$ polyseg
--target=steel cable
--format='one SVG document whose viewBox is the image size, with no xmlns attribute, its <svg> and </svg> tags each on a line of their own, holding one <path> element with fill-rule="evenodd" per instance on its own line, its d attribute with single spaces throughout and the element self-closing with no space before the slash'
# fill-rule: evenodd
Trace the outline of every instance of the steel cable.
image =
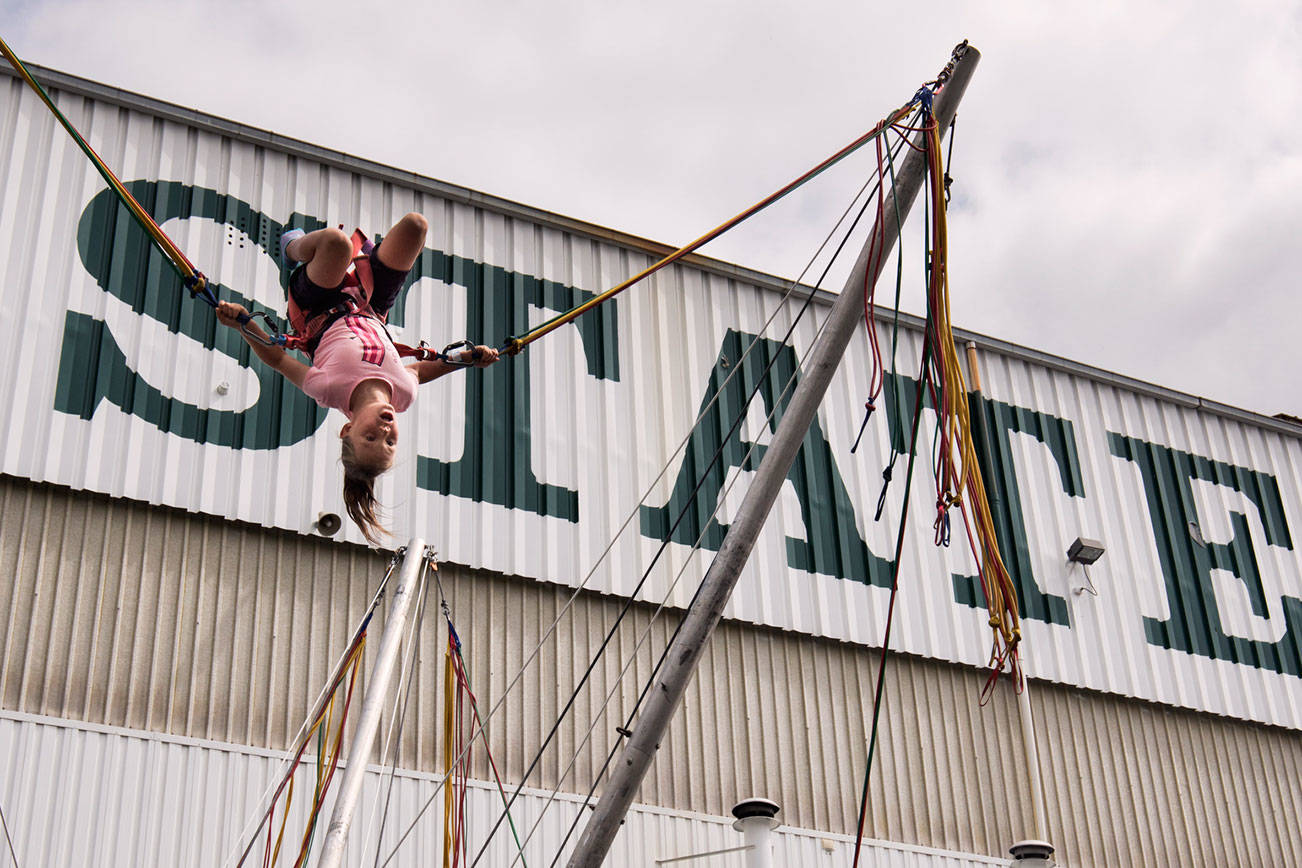
<svg viewBox="0 0 1302 868">
<path fill-rule="evenodd" d="M 737 470 L 730 481 L 726 485 L 720 497 L 716 499 L 715 505 L 701 533 L 694 542 L 691 548 L 691 552 L 671 584 L 664 597 L 653 613 L 650 621 L 636 642 L 633 651 L 634 656 L 645 641 L 660 614 L 667 605 L 668 600 L 678 585 L 690 562 L 690 556 L 698 550 L 708 531 L 709 522 L 722 506 L 726 496 L 741 476 L 741 468 L 745 467 L 758 444 L 752 442 L 751 446 L 737 466 Z M 554 800 L 559 791 L 561 784 L 576 761 L 582 748 L 590 738 L 596 727 L 599 716 L 604 713 L 614 695 L 618 691 L 620 683 L 632 664 L 633 657 L 625 665 L 615 680 L 615 686 L 607 695 L 602 705 L 598 710 L 594 719 L 583 739 L 580 743 L 565 770 L 561 775 L 559 781 L 549 796 L 525 841 L 526 845 L 540 824 L 547 809 Z M 881 177 L 879 173 L 877 189 L 867 199 L 836 250 L 814 287 L 816 291 L 844 249 L 845 245 L 871 202 L 874 195 L 880 194 L 881 188 Z M 680 621 L 660 657 L 634 705 L 626 723 L 623 729 L 627 730 L 643 699 L 658 673 L 669 649 L 682 626 Z M 767 415 L 764 420 L 766 424 L 770 424 L 774 418 L 783 408 L 783 400 L 793 387 L 799 376 L 801 358 L 792 374 L 783 385 L 782 390 L 774 401 L 773 408 Z M 749 407 L 758 391 L 762 386 L 769 372 L 776 361 L 776 357 L 771 360 L 764 370 L 756 379 L 756 385 L 751 391 L 738 412 L 736 419 L 741 420 L 746 418 Z M 721 446 L 704 470 L 697 485 L 674 524 L 675 529 L 684 515 L 706 474 L 711 471 L 720 458 L 723 446 Z M 790 341 L 796 327 L 807 311 L 814 295 L 812 291 L 806 298 L 805 303 L 797 314 L 795 319 L 783 337 L 781 343 L 786 344 Z M 618 743 L 607 758 L 602 771 L 594 783 L 584 803 L 585 807 L 601 778 L 618 749 Z M 851 202 L 851 208 L 871 183 L 871 179 Z M 849 213 L 848 209 L 833 229 L 833 235 L 844 220 L 845 216 Z M 826 319 L 816 332 L 815 342 L 826 326 Z M 738 423 L 734 422 L 733 428 L 724 439 L 725 444 L 735 431 Z M 565 838 L 566 843 L 573 832 L 572 824 Z M 673 527 L 665 537 L 672 538 Z M 693 597 L 693 603 L 699 592 L 699 587 Z"/>
<path fill-rule="evenodd" d="M 866 190 L 873 187 L 822 274 L 818 283 L 805 297 L 801 308 L 792 324 L 787 330 L 782 342 L 789 340 L 802 316 L 812 303 L 818 288 L 847 243 L 868 205 L 876 197 L 880 197 L 885 179 L 878 174 L 875 185 L 872 178 L 866 182 L 852 200 L 799 276 L 789 284 L 788 289 L 762 326 L 760 334 L 749 344 L 736 364 L 698 415 L 687 435 L 683 439 L 616 532 L 615 536 L 598 557 L 595 563 L 572 593 L 520 669 L 484 719 L 486 725 L 500 708 L 502 704 L 554 632 L 560 621 L 568 612 L 581 592 L 612 550 L 619 538 L 638 514 L 638 510 L 658 484 L 674 461 L 690 441 L 693 433 L 719 399 L 727 385 L 742 367 L 742 362 L 748 357 L 758 342 L 799 286 L 799 282 L 826 248 Z M 512 804 L 537 765 L 541 753 L 553 737 L 560 723 L 567 714 L 598 660 L 608 646 L 611 636 L 608 635 L 602 645 L 580 684 L 561 713 L 539 752 L 525 774 L 511 799 Z M 381 865 L 388 864 L 442 789 L 445 782 L 441 781 L 419 811 L 398 843 Z M 667 545 L 667 541 L 658 549 L 649 568 L 632 592 L 634 596 L 641 588 Z M 626 605 L 616 617 L 615 628 L 621 622 L 633 600 L 631 596 Z M 906 139 L 901 138 L 893 152 L 887 149 L 893 159 L 907 143 Z M 699 480 L 683 510 L 689 508 L 703 480 Z M 505 815 L 501 815 L 494 825 L 488 840 L 492 838 Z M 672 538 L 673 529 L 677 527 L 683 516 L 682 512 L 666 537 Z M 757 382 L 761 384 L 772 364 L 772 359 Z M 717 458 L 717 454 L 706 466 L 707 474 Z M 758 389 L 758 385 L 747 399 L 747 407 Z M 482 848 L 476 858 L 476 863 L 484 851 Z M 476 733 L 471 735 L 471 742 L 476 737 Z"/>
<path fill-rule="evenodd" d="M 788 284 L 788 288 L 761 327 L 759 335 L 750 343 L 718 389 L 700 412 L 689 430 L 620 526 L 612 539 L 571 594 L 502 694 L 484 717 L 485 725 L 490 722 L 552 635 L 563 618 L 613 549 L 619 538 L 639 512 L 639 508 L 646 500 L 690 441 L 695 430 L 717 403 L 725 388 L 742 368 L 742 364 L 799 286 L 799 282 L 830 243 L 840 225 L 853 209 L 854 205 L 872 183 L 871 179 L 857 194 L 799 276 Z M 445 782 L 441 781 L 420 809 L 402 837 L 380 866 L 388 864 L 442 789 Z M 869 199 L 880 193 L 881 183 L 879 179 L 875 190 L 869 194 Z M 811 303 L 814 296 L 812 292 L 806 297 L 802 310 Z M 477 737 L 479 733 L 473 733 L 470 741 Z"/>
</svg>

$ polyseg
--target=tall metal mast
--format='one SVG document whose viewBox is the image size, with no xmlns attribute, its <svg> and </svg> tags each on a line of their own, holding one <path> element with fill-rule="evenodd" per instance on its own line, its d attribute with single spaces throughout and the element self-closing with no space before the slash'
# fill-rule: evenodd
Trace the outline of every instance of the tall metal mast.
<svg viewBox="0 0 1302 868">
<path fill-rule="evenodd" d="M 646 709 L 638 719 L 622 756 L 569 861 L 570 868 L 599 868 L 645 775 L 705 647 L 729 599 L 862 314 L 861 293 L 869 267 L 869 244 L 865 244 L 842 292 L 834 303 L 825 329 L 810 354 L 802 380 L 794 394 L 742 504 L 703 581 L 698 597 L 667 653 L 657 687 L 649 694 Z M 894 214 L 898 211 L 902 223 L 922 185 L 925 169 L 925 143 L 919 133 L 881 213 L 892 216 L 875 230 L 882 242 L 871 279 L 875 283 L 899 234 Z M 936 97 L 933 113 L 943 133 L 951 121 L 981 54 L 965 45 L 955 51 L 952 73 Z"/>
<path fill-rule="evenodd" d="M 337 868 L 341 864 L 354 810 L 358 801 L 392 673 L 400 652 L 403 632 L 409 610 L 427 554 L 423 540 L 414 537 L 407 545 L 388 612 L 373 671 L 369 681 L 338 794 L 318 864 L 322 868 Z"/>
</svg>

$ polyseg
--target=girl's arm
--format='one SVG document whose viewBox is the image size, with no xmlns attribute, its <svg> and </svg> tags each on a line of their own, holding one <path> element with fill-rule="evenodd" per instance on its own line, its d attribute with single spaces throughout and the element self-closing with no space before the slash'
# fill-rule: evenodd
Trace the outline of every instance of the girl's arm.
<svg viewBox="0 0 1302 868">
<path fill-rule="evenodd" d="M 239 330 L 256 355 L 267 365 L 277 371 L 294 385 L 301 389 L 309 367 L 287 353 L 283 347 L 269 346 L 252 339 L 244 333 L 238 320 L 239 315 L 247 315 L 247 310 L 240 305 L 228 302 L 220 302 L 216 310 L 218 320 L 224 325 Z M 267 337 L 255 322 L 246 326 L 262 337 Z"/>
<path fill-rule="evenodd" d="M 415 373 L 418 379 L 418 383 L 423 384 L 438 378 L 452 371 L 465 367 L 464 365 L 454 365 L 438 359 L 412 363 L 406 367 Z M 499 360 L 499 351 L 487 346 L 481 345 L 474 348 L 475 359 L 473 366 L 482 368 L 490 365 Z"/>
</svg>

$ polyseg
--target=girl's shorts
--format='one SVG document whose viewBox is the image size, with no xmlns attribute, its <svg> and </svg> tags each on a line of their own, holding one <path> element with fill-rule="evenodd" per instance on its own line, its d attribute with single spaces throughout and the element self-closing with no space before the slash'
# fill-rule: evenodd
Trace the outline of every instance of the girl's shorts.
<svg viewBox="0 0 1302 868">
<path fill-rule="evenodd" d="M 320 287 L 308 278 L 305 263 L 297 266 L 291 274 L 289 282 L 289 291 L 298 307 L 308 316 L 330 308 L 346 301 L 347 297 L 343 291 L 344 282 L 333 288 Z M 381 317 L 385 317 L 395 301 L 405 282 L 409 271 L 398 271 L 382 263 L 377 256 L 379 244 L 368 254 L 373 280 L 373 290 L 370 302 L 371 309 Z"/>
</svg>

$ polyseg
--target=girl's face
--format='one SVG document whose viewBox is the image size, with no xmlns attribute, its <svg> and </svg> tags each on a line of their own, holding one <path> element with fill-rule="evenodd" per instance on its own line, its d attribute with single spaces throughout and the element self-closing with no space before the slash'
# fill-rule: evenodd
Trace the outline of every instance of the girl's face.
<svg viewBox="0 0 1302 868">
<path fill-rule="evenodd" d="M 383 401 L 366 405 L 356 412 L 352 420 L 341 428 L 340 436 L 349 440 L 359 463 L 367 467 L 386 470 L 393 464 L 398 438 L 397 415 L 392 405 Z"/>
</svg>

